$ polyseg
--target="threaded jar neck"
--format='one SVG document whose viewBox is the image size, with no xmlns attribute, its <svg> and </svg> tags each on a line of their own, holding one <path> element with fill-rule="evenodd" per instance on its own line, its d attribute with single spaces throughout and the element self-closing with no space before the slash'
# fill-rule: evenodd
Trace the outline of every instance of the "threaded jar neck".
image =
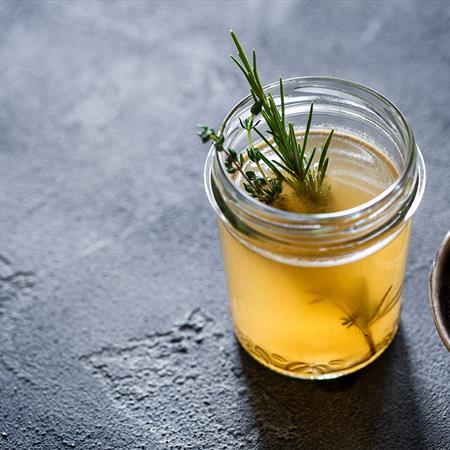
<svg viewBox="0 0 450 450">
<path fill-rule="evenodd" d="M 205 186 L 210 203 L 220 219 L 237 238 L 252 250 L 276 260 L 298 265 L 330 265 L 357 260 L 376 251 L 398 234 L 417 208 L 422 198 L 425 184 L 425 169 L 422 156 L 415 142 L 413 134 L 402 113 L 387 99 L 372 89 L 352 82 L 331 78 L 308 77 L 284 80 L 286 117 L 300 123 L 305 122 L 311 102 L 314 103 L 315 117 L 323 128 L 333 128 L 358 135 L 379 148 L 397 169 L 398 175 L 394 182 L 378 195 L 367 202 L 350 209 L 328 213 L 302 214 L 281 210 L 265 204 L 251 197 L 237 185 L 226 171 L 223 154 L 218 154 L 212 146 L 205 167 Z M 246 143 L 245 132 L 239 123 L 250 117 L 253 100 L 249 95 L 238 103 L 227 115 L 221 127 L 221 132 L 225 138 L 225 145 L 239 151 L 245 149 Z M 271 93 L 276 102 L 280 104 L 278 82 L 264 87 L 266 93 Z"/>
</svg>

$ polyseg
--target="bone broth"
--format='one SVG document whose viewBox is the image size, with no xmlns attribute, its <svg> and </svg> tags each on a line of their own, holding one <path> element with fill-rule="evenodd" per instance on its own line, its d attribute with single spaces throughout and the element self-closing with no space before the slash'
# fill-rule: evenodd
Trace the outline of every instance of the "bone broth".
<svg viewBox="0 0 450 450">
<path fill-rule="evenodd" d="M 333 263 L 333 254 L 325 264 L 303 264 L 290 257 L 283 261 L 283 250 L 277 250 L 278 258 L 272 258 L 270 245 L 261 253 L 257 244 L 241 239 L 239 234 L 222 223 L 220 227 L 231 308 L 237 336 L 249 353 L 266 366 L 296 377 L 313 378 L 348 373 L 367 364 L 388 346 L 397 329 L 409 237 L 409 220 L 397 229 L 397 233 L 388 242 L 367 256 L 354 260 L 340 259 Z M 323 204 L 318 206 L 299 196 L 288 186 L 283 186 L 283 192 L 272 206 L 282 210 L 305 214 L 337 212 L 360 206 L 378 196 L 396 180 L 398 173 L 393 163 L 372 145 L 360 138 L 336 131 L 329 150 L 330 162 L 326 179 L 330 189 Z M 307 149 L 308 154 L 323 142 L 328 132 L 315 130 L 310 133 Z M 239 174 L 232 178 L 238 186 L 243 182 Z M 254 164 L 248 160 L 247 169 L 252 169 Z M 260 147 L 263 152 L 270 153 L 267 149 Z M 302 140 L 301 132 L 297 137 Z"/>
</svg>

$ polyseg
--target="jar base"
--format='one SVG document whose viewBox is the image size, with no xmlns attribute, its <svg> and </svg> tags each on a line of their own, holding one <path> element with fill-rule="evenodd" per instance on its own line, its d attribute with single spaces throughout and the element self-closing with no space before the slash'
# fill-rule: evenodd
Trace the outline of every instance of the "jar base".
<svg viewBox="0 0 450 450">
<path fill-rule="evenodd" d="M 325 372 L 322 365 L 314 365 L 306 366 L 301 373 L 287 370 L 275 364 L 266 352 L 260 347 L 254 344 L 237 329 L 235 327 L 235 334 L 237 339 L 241 346 L 251 357 L 264 366 L 269 369 L 280 374 L 293 378 L 307 380 L 328 380 L 338 378 L 353 373 L 362 369 L 370 364 L 374 361 L 388 348 L 395 337 L 398 329 L 398 324 L 388 338 L 383 341 L 376 353 L 369 358 L 361 362 L 346 368 Z"/>
</svg>

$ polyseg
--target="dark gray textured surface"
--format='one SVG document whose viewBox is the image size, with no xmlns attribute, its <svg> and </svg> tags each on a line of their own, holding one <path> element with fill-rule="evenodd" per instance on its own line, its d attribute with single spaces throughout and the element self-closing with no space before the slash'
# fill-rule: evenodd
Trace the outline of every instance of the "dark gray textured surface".
<svg viewBox="0 0 450 450">
<path fill-rule="evenodd" d="M 450 357 L 438 339 L 427 303 L 427 279 L 432 257 L 450 222 L 450 179 L 448 172 L 450 153 L 450 8 L 448 2 L 236 2 L 13 2 L 0 3 L 0 449 L 266 449 L 450 449 Z M 202 191 L 202 167 L 207 148 L 201 146 L 193 131 L 197 122 L 219 123 L 228 108 L 246 93 L 246 86 L 226 56 L 233 50 L 227 32 L 233 26 L 247 45 L 258 48 L 264 81 L 283 76 L 322 74 L 351 79 L 374 87 L 399 105 L 411 123 L 426 160 L 429 177 L 425 199 L 417 215 L 412 238 L 401 330 L 392 346 L 377 362 L 358 374 L 335 382 L 317 383 L 288 380 L 260 367 L 239 349 L 232 335 L 215 220 Z"/>
</svg>

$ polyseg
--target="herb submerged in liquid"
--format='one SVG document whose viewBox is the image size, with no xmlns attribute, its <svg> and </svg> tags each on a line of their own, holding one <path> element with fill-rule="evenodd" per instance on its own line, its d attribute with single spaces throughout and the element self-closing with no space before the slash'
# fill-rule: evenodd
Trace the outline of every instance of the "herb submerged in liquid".
<svg viewBox="0 0 450 450">
<path fill-rule="evenodd" d="M 251 117 L 240 124 L 247 132 L 248 140 L 247 155 L 248 159 L 257 165 L 258 173 L 244 170 L 244 156 L 233 149 L 224 147 L 224 137 L 215 133 L 214 129 L 202 125 L 199 135 L 204 143 L 212 141 L 217 152 L 224 152 L 226 156 L 225 165 L 228 172 L 232 173 L 240 172 L 244 179 L 243 186 L 250 195 L 265 203 L 270 204 L 276 200 L 283 190 L 283 182 L 289 185 L 300 198 L 306 198 L 313 204 L 320 204 L 326 202 L 330 188 L 324 183 L 329 162 L 327 155 L 334 130 L 330 132 L 325 142 L 321 147 L 317 163 L 313 162 L 319 153 L 316 147 L 308 155 L 306 151 L 313 114 L 313 104 L 311 104 L 302 143 L 298 142 L 294 125 L 291 121 L 286 124 L 283 82 L 280 77 L 279 84 L 281 106 L 279 110 L 272 95 L 265 93 L 259 78 L 256 61 L 256 51 L 252 50 L 252 65 L 245 53 L 236 35 L 231 30 L 231 36 L 238 51 L 238 58 L 230 56 L 243 73 L 250 86 L 250 92 L 254 102 L 251 111 Z M 279 159 L 271 159 L 253 145 L 251 134 L 253 130 Z M 269 129 L 269 139 L 258 128 L 259 121 L 254 124 L 254 119 L 258 114 L 262 116 Z M 272 176 L 265 172 L 261 165 L 262 160 L 270 170 Z"/>
<path fill-rule="evenodd" d="M 348 373 L 367 364 L 382 352 L 389 344 L 397 329 L 403 285 L 410 226 L 405 227 L 399 235 L 384 248 L 358 261 L 333 266 L 317 267 L 297 266 L 271 260 L 249 249 L 237 239 L 222 225 L 221 230 L 230 302 L 235 328 L 242 345 L 259 361 L 275 370 L 301 378 L 322 378 L 322 375 Z"/>
</svg>

